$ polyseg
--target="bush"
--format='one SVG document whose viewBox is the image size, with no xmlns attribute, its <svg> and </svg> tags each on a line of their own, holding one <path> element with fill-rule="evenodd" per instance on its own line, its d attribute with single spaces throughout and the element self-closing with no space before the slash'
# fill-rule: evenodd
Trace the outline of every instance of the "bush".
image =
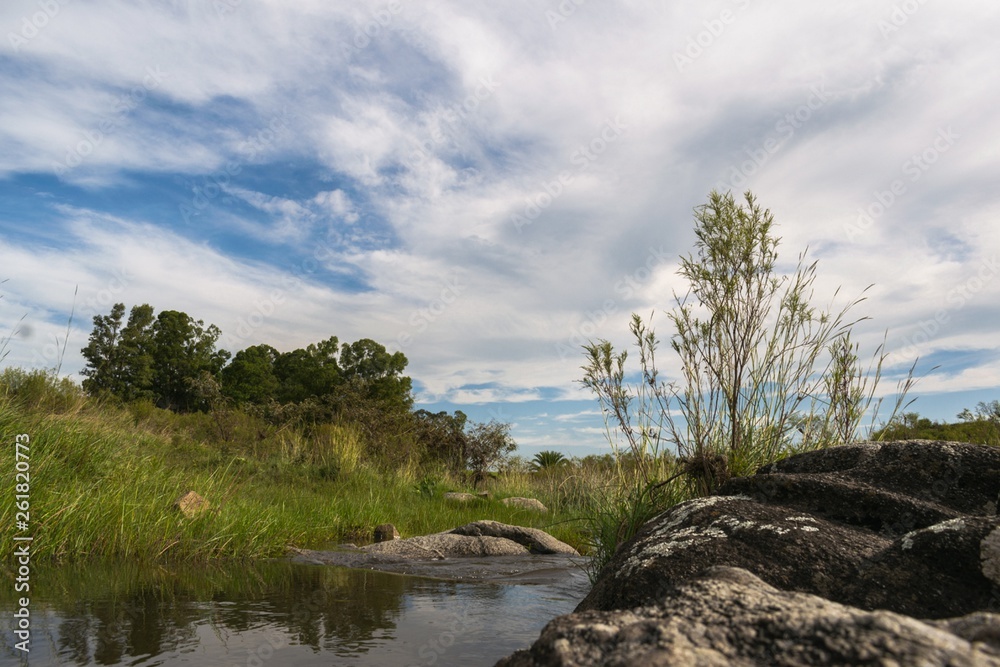
<svg viewBox="0 0 1000 667">
<path fill-rule="evenodd" d="M 673 480 L 684 479 L 686 497 L 710 494 L 733 475 L 746 475 L 794 450 L 840 444 L 855 439 L 862 418 L 874 405 L 873 422 L 881 402 L 872 402 L 881 374 L 884 346 L 879 347 L 867 372 L 861 366 L 849 333 L 858 320 L 848 320 L 848 312 L 864 299 L 860 297 L 836 313 L 810 305 L 817 263 L 807 263 L 803 251 L 793 274 L 776 273 L 778 238 L 773 234 L 771 213 L 759 207 L 751 192 L 745 193 L 745 206 L 736 203 L 731 194 L 710 193 L 708 203 L 695 210 L 696 255 L 682 258 L 679 272 L 691 286 L 668 316 L 676 331 L 669 344 L 678 357 L 681 375 L 677 383 L 662 380 L 655 360 L 659 342 L 650 323 L 634 313 L 630 327 L 638 357 L 638 380 L 630 385 L 626 351 L 617 352 L 607 340 L 585 345 L 584 384 L 596 394 L 607 421 L 614 425 L 610 440 L 619 463 L 629 456 L 636 474 L 632 480 L 619 475 L 625 490 L 597 512 L 599 526 L 608 518 L 623 530 L 601 528 L 598 540 L 615 540 L 614 544 L 599 544 L 598 553 L 610 552 L 642 524 L 635 522 L 684 496 L 673 492 Z M 679 458 L 665 477 L 661 456 L 674 450 Z M 892 414 L 899 410 L 912 379 L 912 372 L 901 388 Z"/>
</svg>

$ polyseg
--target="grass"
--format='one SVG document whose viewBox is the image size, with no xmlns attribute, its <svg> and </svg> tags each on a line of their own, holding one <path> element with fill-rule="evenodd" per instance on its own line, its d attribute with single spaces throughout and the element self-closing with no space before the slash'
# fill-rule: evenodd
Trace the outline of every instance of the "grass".
<svg viewBox="0 0 1000 667">
<path fill-rule="evenodd" d="M 580 505 L 580 489 L 571 481 L 558 482 L 540 475 L 501 476 L 489 482 L 493 499 L 465 506 L 443 500 L 444 491 L 472 490 L 447 474 L 409 466 L 389 470 L 365 459 L 359 434 L 346 426 L 324 425 L 308 435 L 287 429 L 269 429 L 231 419 L 227 427 L 239 436 L 220 444 L 200 435 L 218 428 L 219 415 L 173 415 L 149 406 L 116 407 L 85 397 L 73 383 L 44 373 L 7 369 L 0 376 L 0 462 L 13 478 L 15 434 L 30 435 L 30 529 L 33 559 L 59 562 L 110 559 L 150 562 L 269 558 L 284 555 L 288 547 L 320 548 L 343 542 L 369 542 L 375 525 L 392 522 L 404 537 L 440 531 L 481 519 L 538 527 L 575 546 L 584 547 L 587 541 L 574 512 Z M 173 504 L 191 489 L 210 501 L 210 509 L 194 519 L 185 519 Z M 536 496 L 554 511 L 544 515 L 504 505 L 498 499 L 514 495 Z M 14 527 L 16 510 L 12 498 L 0 504 L 0 525 Z M 9 563 L 15 543 L 10 538 L 0 542 L 0 558 Z"/>
</svg>

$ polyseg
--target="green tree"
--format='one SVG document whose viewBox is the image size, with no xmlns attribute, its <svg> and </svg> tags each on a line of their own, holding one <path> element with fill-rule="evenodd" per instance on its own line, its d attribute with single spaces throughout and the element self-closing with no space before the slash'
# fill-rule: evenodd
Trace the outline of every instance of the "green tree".
<svg viewBox="0 0 1000 667">
<path fill-rule="evenodd" d="M 338 338 L 334 336 L 323 341 L 278 356 L 273 365 L 274 375 L 279 384 L 277 395 L 278 401 L 283 403 L 300 402 L 310 398 L 320 398 L 334 393 L 343 380 L 338 359 L 340 350 Z"/>
<path fill-rule="evenodd" d="M 402 374 L 409 362 L 402 352 L 389 353 L 383 345 L 371 339 L 362 339 L 353 343 L 341 346 L 340 363 L 345 381 L 352 383 L 362 388 L 367 397 L 385 404 L 394 405 L 408 409 L 412 406 L 412 380 Z"/>
<path fill-rule="evenodd" d="M 152 348 L 153 344 L 153 308 L 147 304 L 135 306 L 131 309 L 128 321 L 123 325 L 125 305 L 117 302 L 106 316 L 98 315 L 93 318 L 94 326 L 87 345 L 81 352 L 88 362 L 82 373 L 85 377 L 83 387 L 90 395 L 109 394 L 127 402 L 153 396 Z"/>
<path fill-rule="evenodd" d="M 426 459 L 442 463 L 452 470 L 460 471 L 464 468 L 466 460 L 467 436 L 465 432 L 467 421 L 467 415 L 458 409 L 452 416 L 444 411 L 434 413 L 421 409 L 413 413 L 415 436 L 423 451 Z"/>
<path fill-rule="evenodd" d="M 275 364 L 280 355 L 274 347 L 264 344 L 249 347 L 236 353 L 230 362 L 221 372 L 220 377 L 223 395 L 228 397 L 240 404 L 247 403 L 261 405 L 277 398 L 279 387 L 279 382 L 274 371 Z"/>
<path fill-rule="evenodd" d="M 516 450 L 517 445 L 510 433 L 510 424 L 501 422 L 494 419 L 487 423 L 477 423 L 467 432 L 466 465 L 473 473 L 474 487 L 478 485 L 486 476 L 488 471 L 497 467 L 512 453 Z"/>
<path fill-rule="evenodd" d="M 163 407 L 176 411 L 192 411 L 206 408 L 200 394 L 193 385 L 206 372 L 213 377 L 219 374 L 229 357 L 229 352 L 214 347 L 222 332 L 214 325 L 205 326 L 203 321 L 195 320 L 185 313 L 173 310 L 160 311 L 152 328 L 152 353 L 153 385 L 157 393 L 157 402 Z"/>
</svg>

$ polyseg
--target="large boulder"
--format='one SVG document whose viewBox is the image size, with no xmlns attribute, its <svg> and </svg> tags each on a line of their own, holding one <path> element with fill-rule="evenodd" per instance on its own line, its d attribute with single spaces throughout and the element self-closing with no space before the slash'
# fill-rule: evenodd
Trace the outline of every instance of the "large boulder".
<svg viewBox="0 0 1000 667">
<path fill-rule="evenodd" d="M 800 617 L 814 620 L 771 629 L 791 642 L 828 645 L 820 636 L 822 614 L 836 614 L 840 635 L 863 646 L 874 624 L 896 639 L 901 656 L 910 656 L 912 633 L 898 630 L 896 616 L 877 616 L 891 612 L 912 622 L 905 627 L 920 634 L 925 626 L 955 635 L 955 664 L 978 664 L 959 645 L 968 638 L 955 628 L 973 628 L 977 640 L 1000 646 L 1000 625 L 993 614 L 968 615 L 1000 609 L 1000 519 L 996 516 L 1000 482 L 1000 448 L 920 440 L 852 445 L 798 455 L 765 467 L 752 477 L 729 480 L 715 496 L 680 504 L 648 523 L 634 538 L 620 548 L 575 613 L 551 627 L 564 628 L 606 617 L 582 614 L 593 612 L 635 613 L 644 625 L 660 625 L 667 636 L 706 632 L 724 643 L 766 635 L 747 606 L 745 621 L 735 613 L 704 623 L 700 616 L 673 616 L 691 591 L 723 573 L 740 580 L 711 588 L 728 604 L 740 607 L 743 594 L 734 588 L 750 586 L 764 610 L 780 599 L 802 607 Z M 560 633 L 547 630 L 531 652 L 534 665 L 606 664 L 547 660 Z M 791 653 L 777 664 L 822 664 L 852 662 L 835 651 L 814 659 Z M 607 634 L 609 644 L 595 654 L 611 660 L 618 630 Z M 902 664 L 947 664 L 929 656 L 925 663 L 900 656 Z M 967 618 L 915 626 L 915 619 L 943 619 Z M 731 654 L 754 661 L 752 647 Z M 714 664 L 714 658 L 692 658 L 686 664 Z M 625 658 L 620 664 L 659 664 Z M 974 650 L 991 652 L 987 645 Z"/>
<path fill-rule="evenodd" d="M 1000 666 L 1000 615 L 978 614 L 951 621 L 924 622 L 885 610 L 868 611 L 840 604 L 809 594 L 777 590 L 743 569 L 717 566 L 696 577 L 671 587 L 662 603 L 625 610 L 580 612 L 560 617 L 548 624 L 531 650 L 520 651 L 499 663 L 496 667 L 571 667 L 597 665 L 752 667 L 763 665 L 881 665 Z"/>
</svg>

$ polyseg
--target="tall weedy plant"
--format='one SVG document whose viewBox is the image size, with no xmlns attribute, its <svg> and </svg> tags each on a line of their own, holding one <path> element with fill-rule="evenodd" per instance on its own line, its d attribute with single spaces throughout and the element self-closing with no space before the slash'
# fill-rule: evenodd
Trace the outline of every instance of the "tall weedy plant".
<svg viewBox="0 0 1000 667">
<path fill-rule="evenodd" d="M 849 332 L 862 318 L 849 320 L 850 311 L 864 299 L 863 295 L 836 312 L 812 306 L 816 262 L 808 263 L 803 251 L 793 274 L 781 275 L 776 272 L 778 237 L 774 234 L 772 213 L 760 207 L 750 191 L 739 204 L 730 193 L 711 192 L 708 203 L 695 209 L 695 253 L 681 258 L 680 274 L 690 285 L 684 296 L 674 295 L 676 306 L 668 316 L 676 331 L 669 343 L 679 359 L 679 381 L 661 381 L 655 362 L 658 341 L 650 324 L 633 314 L 631 329 L 640 360 L 639 378 L 633 386 L 625 381 L 627 352 L 616 352 L 606 340 L 588 345 L 583 383 L 596 393 L 610 427 L 622 435 L 633 453 L 658 452 L 667 444 L 675 447 L 690 494 L 709 494 L 732 475 L 745 475 L 795 449 L 837 444 L 854 440 L 862 416 L 869 411 L 881 373 L 884 345 L 866 374 L 861 367 Z"/>
</svg>

